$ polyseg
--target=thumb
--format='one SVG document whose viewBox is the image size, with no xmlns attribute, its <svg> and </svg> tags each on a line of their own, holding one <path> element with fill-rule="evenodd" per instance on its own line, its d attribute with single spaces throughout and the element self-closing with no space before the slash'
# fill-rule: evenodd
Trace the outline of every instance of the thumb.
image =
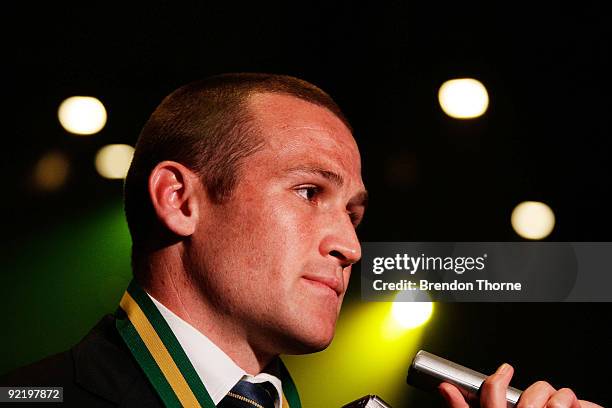
<svg viewBox="0 0 612 408">
<path fill-rule="evenodd" d="M 504 408 L 507 406 L 506 397 L 506 392 L 514 371 L 512 367 L 508 364 L 504 363 L 497 370 L 497 371 L 486 379 L 481 387 L 481 397 L 480 399 L 482 407 L 493 408 Z"/>
</svg>

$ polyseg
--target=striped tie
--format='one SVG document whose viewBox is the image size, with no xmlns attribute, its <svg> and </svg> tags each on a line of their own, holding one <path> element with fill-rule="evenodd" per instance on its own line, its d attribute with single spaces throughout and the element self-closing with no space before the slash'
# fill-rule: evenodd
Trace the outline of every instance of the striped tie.
<svg viewBox="0 0 612 408">
<path fill-rule="evenodd" d="M 256 383 L 240 380 L 220 402 L 216 407 L 223 408 L 273 408 L 277 393 L 274 386 L 270 382 Z"/>
</svg>

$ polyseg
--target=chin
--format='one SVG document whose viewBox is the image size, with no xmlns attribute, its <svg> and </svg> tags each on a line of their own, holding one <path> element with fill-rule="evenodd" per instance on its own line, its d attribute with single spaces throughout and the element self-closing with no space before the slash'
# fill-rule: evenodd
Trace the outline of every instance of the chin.
<svg viewBox="0 0 612 408">
<path fill-rule="evenodd" d="M 312 353 L 326 349 L 330 344 L 334 338 L 338 314 L 338 304 L 339 300 L 336 296 L 332 297 L 326 292 L 323 297 L 318 292 L 316 296 L 301 302 L 290 302 L 282 316 L 275 316 L 283 322 L 278 327 L 282 333 L 281 337 L 285 354 L 303 354 Z"/>
<path fill-rule="evenodd" d="M 311 324 L 308 328 L 301 326 L 299 332 L 291 336 L 289 349 L 291 350 L 285 354 L 305 354 L 312 353 L 324 350 L 330 345 L 335 333 L 335 320 L 332 322 L 318 322 L 318 324 Z"/>
<path fill-rule="evenodd" d="M 321 351 L 327 348 L 331 343 L 335 334 L 333 332 L 328 335 L 323 335 L 319 334 L 315 337 L 311 338 L 307 345 L 309 352 L 314 352 Z"/>
</svg>

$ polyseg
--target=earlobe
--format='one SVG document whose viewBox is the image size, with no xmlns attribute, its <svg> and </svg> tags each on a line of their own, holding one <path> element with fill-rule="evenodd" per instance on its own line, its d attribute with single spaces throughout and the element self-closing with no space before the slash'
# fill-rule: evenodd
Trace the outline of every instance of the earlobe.
<svg viewBox="0 0 612 408">
<path fill-rule="evenodd" d="M 199 220 L 198 206 L 202 190 L 197 175 L 179 163 L 171 161 L 165 161 L 158 164 L 151 172 L 148 185 L 151 202 L 159 220 L 168 230 L 177 235 L 186 237 L 193 234 Z"/>
</svg>

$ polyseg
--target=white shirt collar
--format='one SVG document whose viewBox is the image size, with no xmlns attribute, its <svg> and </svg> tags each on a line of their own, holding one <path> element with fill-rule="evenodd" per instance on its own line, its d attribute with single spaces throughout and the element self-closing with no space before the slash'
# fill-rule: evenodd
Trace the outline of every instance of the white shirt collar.
<svg viewBox="0 0 612 408">
<path fill-rule="evenodd" d="M 241 368 L 224 352 L 207 337 L 147 293 L 170 327 L 186 354 L 200 378 L 215 405 L 221 401 L 239 380 L 243 379 L 247 381 L 256 383 L 268 381 L 272 383 L 276 389 L 279 397 L 275 403 L 275 408 L 282 408 L 282 385 L 279 378 L 269 373 L 261 373 L 255 376 L 249 375 Z"/>
</svg>

